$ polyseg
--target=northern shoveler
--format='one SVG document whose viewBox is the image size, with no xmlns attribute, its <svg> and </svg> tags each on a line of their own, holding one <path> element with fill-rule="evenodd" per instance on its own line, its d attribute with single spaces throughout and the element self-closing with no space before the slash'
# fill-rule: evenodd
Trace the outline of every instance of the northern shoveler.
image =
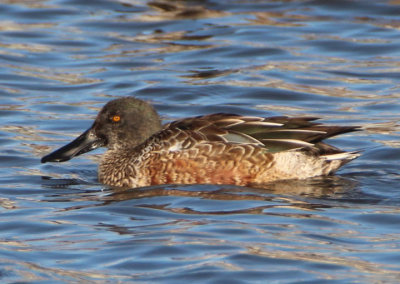
<svg viewBox="0 0 400 284">
<path fill-rule="evenodd" d="M 338 168 L 359 156 L 359 152 L 345 152 L 321 141 L 325 139 L 339 134 L 359 130 L 354 126 L 328 126 L 313 122 L 316 117 L 291 117 L 277 116 L 268 118 L 219 113 L 182 119 L 163 125 L 155 109 L 149 104 L 137 98 L 127 97 L 113 100 L 107 103 L 99 113 L 91 128 L 63 147 L 42 158 L 41 162 L 62 162 L 102 146 L 109 148 L 101 159 L 98 174 L 100 182 L 113 187 L 131 188 L 162 184 L 230 184 L 259 187 L 274 181 L 288 179 L 302 179 L 334 173 Z"/>
</svg>

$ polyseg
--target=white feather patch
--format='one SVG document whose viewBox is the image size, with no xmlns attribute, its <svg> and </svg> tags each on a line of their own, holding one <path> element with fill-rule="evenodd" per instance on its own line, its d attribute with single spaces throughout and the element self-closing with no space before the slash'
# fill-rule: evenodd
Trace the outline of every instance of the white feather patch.
<svg viewBox="0 0 400 284">
<path fill-rule="evenodd" d="M 356 158 L 360 156 L 361 154 L 358 152 L 344 152 L 342 153 L 333 154 L 322 156 L 327 160 L 351 160 Z"/>
<path fill-rule="evenodd" d="M 170 152 L 177 152 L 182 150 L 182 142 L 178 143 L 176 143 L 170 146 L 168 150 Z"/>
</svg>

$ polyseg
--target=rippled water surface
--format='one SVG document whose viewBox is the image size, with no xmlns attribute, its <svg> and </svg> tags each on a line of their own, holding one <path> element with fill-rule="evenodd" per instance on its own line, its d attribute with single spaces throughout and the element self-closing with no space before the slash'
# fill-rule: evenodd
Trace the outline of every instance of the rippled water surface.
<svg viewBox="0 0 400 284">
<path fill-rule="evenodd" d="M 0 2 L 0 184 L 0 282 L 65 282 L 106 283 L 125 282 L 218 283 L 273 282 L 394 283 L 400 280 L 400 162 L 400 17 L 400 1 L 294 1 L 110 1 L 56 0 L 52 1 L 4 0 Z M 362 126 L 363 131 L 347 134 L 331 140 L 334 145 L 347 150 L 363 150 L 362 157 L 343 167 L 336 176 L 298 181 L 276 183 L 264 190 L 231 186 L 162 186 L 121 191 L 111 190 L 97 182 L 97 161 L 102 151 L 91 153 L 62 164 L 40 164 L 41 157 L 64 144 L 89 127 L 96 113 L 103 104 L 113 98 L 132 95 L 151 101 L 166 121 L 189 116 L 217 112 L 231 112 L 247 115 L 309 115 L 321 117 L 325 123 Z"/>
</svg>

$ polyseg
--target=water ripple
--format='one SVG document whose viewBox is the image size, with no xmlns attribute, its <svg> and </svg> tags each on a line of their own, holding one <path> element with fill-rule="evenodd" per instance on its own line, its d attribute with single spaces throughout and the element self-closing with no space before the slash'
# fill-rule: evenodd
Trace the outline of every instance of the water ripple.
<svg viewBox="0 0 400 284">
<path fill-rule="evenodd" d="M 400 277 L 398 232 L 400 195 L 398 189 L 400 167 L 398 161 L 400 145 L 399 90 L 399 4 L 395 1 L 173 1 L 29 1 L 1 1 L 0 40 L 0 185 L 0 279 L 6 282 L 77 282 L 94 283 L 129 282 L 229 282 L 236 283 L 261 282 L 345 282 L 396 283 Z M 103 104 L 114 97 L 133 95 L 152 102 L 166 121 L 196 115 L 218 112 L 238 113 L 246 115 L 305 115 L 321 117 L 326 123 L 360 125 L 363 130 L 331 140 L 334 145 L 347 150 L 362 150 L 362 157 L 345 166 L 336 176 L 298 181 L 277 182 L 262 189 L 230 186 L 161 186 L 119 191 L 108 189 L 97 182 L 97 165 L 101 151 L 61 164 L 40 164 L 40 157 L 70 140 L 90 126 L 95 115 Z"/>
</svg>

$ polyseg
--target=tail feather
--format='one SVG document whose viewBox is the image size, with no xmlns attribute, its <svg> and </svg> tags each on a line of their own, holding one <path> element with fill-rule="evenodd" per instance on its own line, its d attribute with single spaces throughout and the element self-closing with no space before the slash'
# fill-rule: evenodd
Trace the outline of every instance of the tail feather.
<svg viewBox="0 0 400 284">
<path fill-rule="evenodd" d="M 321 156 L 323 157 L 327 160 L 330 161 L 337 160 L 341 160 L 347 162 L 349 162 L 357 158 L 361 155 L 360 152 L 361 151 L 353 151 L 351 152 L 344 152 L 332 154 Z"/>
</svg>

